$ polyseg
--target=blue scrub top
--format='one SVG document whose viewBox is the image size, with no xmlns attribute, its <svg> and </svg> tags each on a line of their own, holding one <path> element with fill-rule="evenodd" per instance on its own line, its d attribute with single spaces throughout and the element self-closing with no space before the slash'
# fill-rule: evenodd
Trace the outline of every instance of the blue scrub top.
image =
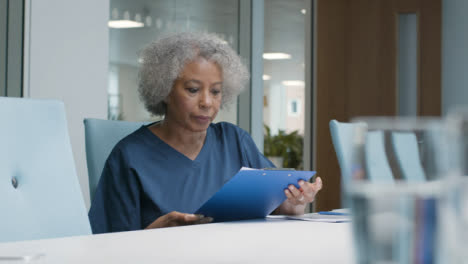
<svg viewBox="0 0 468 264">
<path fill-rule="evenodd" d="M 204 145 L 197 158 L 193 161 L 167 144 L 149 130 L 148 126 L 143 126 L 133 133 L 121 140 L 114 148 L 108 158 L 104 167 L 89 214 L 90 222 L 94 233 L 101 233 L 121 231 L 138 230 L 146 227 L 159 217 L 172 211 L 177 211 L 185 213 L 193 213 L 243 167 L 259 168 L 274 167 L 272 163 L 261 154 L 250 136 L 247 132 L 234 125 L 224 122 L 209 125 Z"/>
</svg>

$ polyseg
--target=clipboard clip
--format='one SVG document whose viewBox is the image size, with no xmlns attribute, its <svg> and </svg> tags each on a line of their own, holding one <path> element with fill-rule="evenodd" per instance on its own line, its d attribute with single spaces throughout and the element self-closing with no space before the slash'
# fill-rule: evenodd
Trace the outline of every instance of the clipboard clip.
<svg viewBox="0 0 468 264">
<path fill-rule="evenodd" d="M 263 168 L 263 170 L 269 170 L 284 171 L 295 171 L 295 168 Z"/>
</svg>

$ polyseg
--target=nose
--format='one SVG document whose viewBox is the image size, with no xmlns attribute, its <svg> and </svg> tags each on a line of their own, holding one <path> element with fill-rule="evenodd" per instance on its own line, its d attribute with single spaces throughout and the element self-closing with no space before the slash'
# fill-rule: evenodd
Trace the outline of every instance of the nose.
<svg viewBox="0 0 468 264">
<path fill-rule="evenodd" d="M 207 108 L 211 107 L 212 103 L 212 99 L 209 90 L 206 90 L 201 93 L 200 94 L 200 100 L 199 102 L 200 108 Z"/>
</svg>

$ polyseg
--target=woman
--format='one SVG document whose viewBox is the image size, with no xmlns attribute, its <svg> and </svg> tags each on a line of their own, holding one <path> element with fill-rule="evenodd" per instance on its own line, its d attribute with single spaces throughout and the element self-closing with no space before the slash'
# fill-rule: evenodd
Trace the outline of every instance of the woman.
<svg viewBox="0 0 468 264">
<path fill-rule="evenodd" d="M 142 53 L 142 62 L 139 78 L 139 89 L 140 97 L 148 111 L 155 115 L 164 115 L 164 120 L 142 127 L 118 143 L 110 154 L 103 171 L 89 214 L 93 232 L 98 233 L 166 227 L 211 222 L 212 218 L 186 213 L 195 211 L 243 166 L 255 168 L 273 167 L 272 163 L 260 153 L 248 133 L 229 123 L 212 123 L 220 109 L 238 95 L 248 79 L 248 72 L 235 52 L 222 40 L 211 34 L 180 33 L 152 43 Z M 321 188 L 321 181 L 319 177 L 315 183 L 300 181 L 300 190 L 292 185 L 284 191 L 288 199 L 274 211 L 278 214 L 302 214 L 306 205 L 314 200 L 315 195 Z"/>
</svg>

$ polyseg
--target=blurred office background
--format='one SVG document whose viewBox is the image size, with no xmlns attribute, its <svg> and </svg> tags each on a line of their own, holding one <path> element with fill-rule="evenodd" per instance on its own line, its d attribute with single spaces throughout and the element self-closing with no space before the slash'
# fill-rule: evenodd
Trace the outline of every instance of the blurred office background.
<svg viewBox="0 0 468 264">
<path fill-rule="evenodd" d="M 300 160 L 284 164 L 303 169 L 317 169 L 317 148 L 317 111 L 330 112 L 346 106 L 331 104 L 317 108 L 317 91 L 326 91 L 342 76 L 330 74 L 316 86 L 320 70 L 317 60 L 321 51 L 320 41 L 338 42 L 344 39 L 334 38 L 334 28 L 328 27 L 329 33 L 317 30 L 321 10 L 336 8 L 337 18 L 353 11 L 353 1 L 341 0 L 342 6 L 333 6 L 324 0 L 180 0 L 0 0 L 0 96 L 61 99 L 65 103 L 72 146 L 79 178 L 87 206 L 89 206 L 88 181 L 85 156 L 83 119 L 87 117 L 141 121 L 156 120 L 161 117 L 149 116 L 139 101 L 137 91 L 138 53 L 148 43 L 167 33 L 186 31 L 204 31 L 217 33 L 241 55 L 251 71 L 251 81 L 246 89 L 232 106 L 222 110 L 217 119 L 234 123 L 251 133 L 259 148 L 274 156 L 286 150 L 288 157 L 297 152 Z M 465 15 L 468 11 L 468 2 L 461 0 L 442 0 L 439 10 L 441 14 L 441 81 L 440 111 L 442 115 L 455 105 L 468 105 L 468 49 L 468 19 Z M 400 17 L 400 25 L 409 25 L 399 30 L 408 54 L 399 53 L 409 60 L 406 72 L 419 72 L 411 63 L 418 52 L 412 48 L 419 39 L 414 15 Z M 327 189 L 319 199 L 325 209 L 333 209 L 338 199 L 334 193 L 339 192 L 339 175 L 322 175 Z M 400 99 L 400 114 L 417 115 L 410 102 L 403 104 L 406 98 L 414 98 L 414 90 Z M 298 144 L 300 149 L 292 145 L 283 150 L 273 151 L 267 144 L 282 138 L 289 144 Z M 400 72 L 400 79 L 407 82 L 402 85 L 414 85 L 415 80 L 410 77 L 404 79 Z M 330 94 L 337 97 L 342 94 Z"/>
</svg>

